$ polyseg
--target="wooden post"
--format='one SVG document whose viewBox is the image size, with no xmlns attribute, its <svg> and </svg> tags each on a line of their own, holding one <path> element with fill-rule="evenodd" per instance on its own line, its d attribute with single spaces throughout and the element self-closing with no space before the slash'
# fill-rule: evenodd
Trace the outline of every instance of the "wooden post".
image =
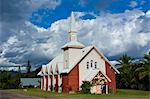
<svg viewBox="0 0 150 99">
<path fill-rule="evenodd" d="M 108 94 L 108 85 L 106 83 L 106 94 Z"/>
<path fill-rule="evenodd" d="M 43 75 L 41 78 L 41 89 L 43 89 L 42 86 L 43 84 L 43 80 L 42 82 L 43 78 Z"/>
</svg>

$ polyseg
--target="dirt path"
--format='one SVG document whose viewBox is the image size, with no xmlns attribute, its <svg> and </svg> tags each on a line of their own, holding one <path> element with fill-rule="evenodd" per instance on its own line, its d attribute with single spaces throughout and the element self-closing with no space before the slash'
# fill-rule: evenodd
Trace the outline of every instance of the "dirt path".
<svg viewBox="0 0 150 99">
<path fill-rule="evenodd" d="M 12 93 L 5 90 L 0 90 L 0 99 L 43 99 L 45 98 L 41 98 L 36 96 L 30 96 L 24 95 L 17 93 Z"/>
</svg>

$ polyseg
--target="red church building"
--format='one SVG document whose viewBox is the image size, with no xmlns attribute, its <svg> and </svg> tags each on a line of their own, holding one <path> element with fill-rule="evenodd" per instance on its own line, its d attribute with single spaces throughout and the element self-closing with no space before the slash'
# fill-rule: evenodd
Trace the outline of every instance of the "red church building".
<svg viewBox="0 0 150 99">
<path fill-rule="evenodd" d="M 84 81 L 88 81 L 92 84 L 91 89 L 90 88 L 91 93 L 96 93 L 100 94 L 104 91 L 105 94 L 109 94 L 108 93 L 111 88 L 115 94 L 116 90 L 116 74 L 120 72 L 115 68 L 97 47 L 93 45 L 87 47 L 81 43 L 77 40 L 77 32 L 75 26 L 75 21 L 74 14 L 72 13 L 70 18 L 70 22 L 69 37 L 69 42 L 65 44 L 62 48 L 63 51 L 50 62 L 46 65 L 42 65 L 41 71 L 37 74 L 41 76 L 41 89 L 44 90 L 48 91 L 65 92 L 69 92 L 73 91 L 74 92 L 82 90 L 81 87 Z"/>
</svg>

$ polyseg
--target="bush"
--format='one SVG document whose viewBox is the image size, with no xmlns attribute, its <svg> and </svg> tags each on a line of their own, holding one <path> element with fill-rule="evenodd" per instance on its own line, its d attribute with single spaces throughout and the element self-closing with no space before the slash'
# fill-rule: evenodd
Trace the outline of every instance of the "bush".
<svg viewBox="0 0 150 99">
<path fill-rule="evenodd" d="M 15 75 L 11 76 L 13 75 L 9 72 L 7 71 L 0 71 L 0 89 L 13 89 L 21 87 L 20 86 L 20 74 L 19 73 Z"/>
<path fill-rule="evenodd" d="M 83 93 L 90 93 L 90 89 L 92 85 L 91 86 L 90 82 L 86 81 L 83 81 L 83 84 L 81 86 L 82 90 L 80 91 Z"/>
</svg>

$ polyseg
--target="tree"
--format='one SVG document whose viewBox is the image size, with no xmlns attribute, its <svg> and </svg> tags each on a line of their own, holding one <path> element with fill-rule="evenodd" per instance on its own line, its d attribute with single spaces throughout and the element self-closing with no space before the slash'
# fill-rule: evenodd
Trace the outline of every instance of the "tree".
<svg viewBox="0 0 150 99">
<path fill-rule="evenodd" d="M 132 67 L 134 66 L 132 65 L 133 61 L 132 63 L 133 59 L 129 56 L 127 54 L 123 54 L 125 55 L 122 55 L 122 57 L 120 57 L 118 61 L 120 63 L 116 65 L 121 65 L 120 69 L 119 67 L 120 75 L 118 75 L 118 77 L 119 81 L 120 79 L 119 84 L 116 85 L 120 85 L 117 87 L 130 88 L 131 88 L 131 85 L 134 78 L 134 72 L 132 71 L 134 71 Z"/>
<path fill-rule="evenodd" d="M 129 56 L 127 54 L 123 54 L 119 59 L 120 60 L 116 60 L 120 63 L 116 65 L 121 65 L 122 67 L 128 65 L 132 64 L 133 59 Z"/>
<path fill-rule="evenodd" d="M 139 67 L 135 70 L 138 76 L 139 82 L 143 84 L 139 84 L 141 85 L 138 87 L 140 87 L 144 90 L 150 90 L 149 81 L 150 83 L 150 52 L 147 53 L 149 54 L 145 54 L 142 61 L 141 62 Z"/>
<path fill-rule="evenodd" d="M 126 88 L 146 90 L 150 90 L 149 81 L 150 83 L 150 52 L 146 54 L 145 54 L 142 60 L 141 59 L 138 63 L 134 63 L 132 58 L 126 55 L 124 55 L 120 58 L 119 63 L 119 65 L 121 65 L 120 69 L 119 67 L 120 75 L 117 75 L 117 87 L 120 88 Z"/>
<path fill-rule="evenodd" d="M 31 68 L 30 61 L 28 59 L 27 71 L 27 73 L 30 73 Z"/>
<path fill-rule="evenodd" d="M 18 73 L 14 75 L 10 74 L 12 73 L 8 71 L 0 71 L 0 89 L 6 89 L 15 88 L 19 88 L 20 86 L 20 75 L 19 77 L 20 73 Z"/>
</svg>

